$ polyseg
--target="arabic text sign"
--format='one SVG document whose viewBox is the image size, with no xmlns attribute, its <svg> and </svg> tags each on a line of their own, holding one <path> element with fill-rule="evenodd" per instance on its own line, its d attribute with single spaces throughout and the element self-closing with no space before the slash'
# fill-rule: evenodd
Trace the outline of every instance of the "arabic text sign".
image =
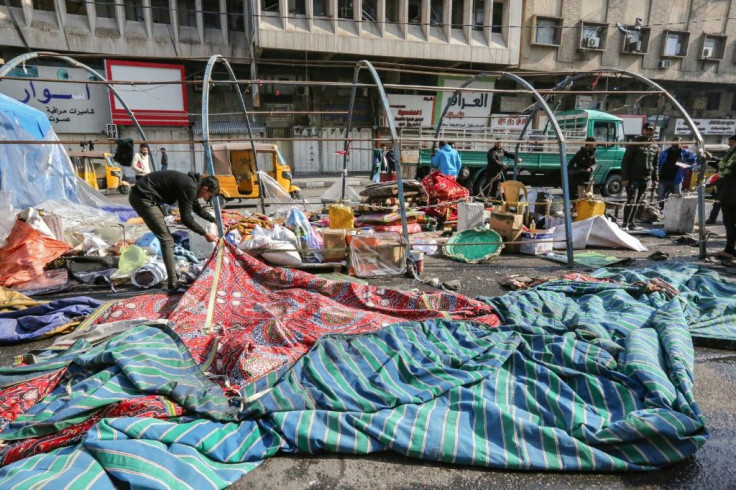
<svg viewBox="0 0 736 490">
<path fill-rule="evenodd" d="M 186 85 L 177 83 L 163 83 L 159 85 L 153 84 L 114 84 L 115 88 L 135 115 L 137 121 L 142 125 L 179 126 L 185 126 L 189 125 L 186 91 Z M 185 80 L 185 73 L 184 66 L 180 65 L 112 60 L 105 60 L 107 76 L 109 80 L 152 82 L 168 82 Z M 112 109 L 113 123 L 132 126 L 132 121 L 122 105 L 111 93 L 110 98 L 110 104 Z"/>
<path fill-rule="evenodd" d="M 56 133 L 98 133 L 104 130 L 106 124 L 111 120 L 106 85 L 85 83 L 91 80 L 93 76 L 83 69 L 42 66 L 27 66 L 25 73 L 21 68 L 11 71 L 10 76 L 32 75 L 24 80 L 0 80 L 0 92 L 44 112 L 49 118 Z M 81 83 L 43 82 L 36 79 L 52 79 L 77 80 Z"/>
<path fill-rule="evenodd" d="M 434 96 L 396 94 L 387 94 L 387 97 L 394 121 L 396 126 L 400 128 L 413 127 L 432 127 L 435 98 Z"/>
<path fill-rule="evenodd" d="M 736 120 L 728 119 L 695 119 L 693 120 L 701 135 L 726 135 L 730 136 L 736 133 Z M 675 134 L 678 135 L 691 135 L 691 130 L 683 118 L 676 119 Z"/>
<path fill-rule="evenodd" d="M 488 124 L 488 118 L 491 112 L 492 92 L 461 92 L 456 95 L 452 92 L 437 92 L 436 120 L 445 108 L 446 103 L 450 105 L 442 123 L 443 128 L 467 129 L 472 128 L 485 128 Z M 474 81 L 468 88 L 494 89 L 495 78 Z M 452 78 L 440 78 L 439 85 L 446 87 L 458 87 L 468 79 L 465 78 L 460 79 Z"/>
<path fill-rule="evenodd" d="M 498 132 L 501 133 L 517 133 L 521 132 L 528 119 L 527 117 L 517 116 L 493 116 L 491 119 L 491 128 L 494 133 Z"/>
</svg>

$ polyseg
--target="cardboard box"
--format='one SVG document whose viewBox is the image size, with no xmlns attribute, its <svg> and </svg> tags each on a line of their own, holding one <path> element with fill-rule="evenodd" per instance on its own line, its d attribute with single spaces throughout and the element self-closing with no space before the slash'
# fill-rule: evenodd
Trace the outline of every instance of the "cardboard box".
<svg viewBox="0 0 736 490">
<path fill-rule="evenodd" d="M 323 229 L 322 232 L 324 240 L 324 262 L 339 262 L 345 259 L 346 251 L 346 229 Z"/>
<path fill-rule="evenodd" d="M 534 231 L 526 231 L 521 233 L 521 240 L 522 242 L 520 250 L 522 254 L 535 255 L 542 255 L 553 251 L 553 233 L 551 233 L 546 230 L 536 230 Z"/>
<path fill-rule="evenodd" d="M 491 229 L 495 231 L 506 241 L 510 241 L 512 236 L 516 236 L 521 229 L 523 222 L 523 215 L 519 214 L 500 212 L 493 212 L 491 215 Z"/>
<path fill-rule="evenodd" d="M 504 247 L 501 253 L 508 254 L 519 254 L 521 251 L 521 243 L 504 243 Z M 515 230 L 506 237 L 502 237 L 505 242 L 521 242 L 522 229 Z"/>
</svg>

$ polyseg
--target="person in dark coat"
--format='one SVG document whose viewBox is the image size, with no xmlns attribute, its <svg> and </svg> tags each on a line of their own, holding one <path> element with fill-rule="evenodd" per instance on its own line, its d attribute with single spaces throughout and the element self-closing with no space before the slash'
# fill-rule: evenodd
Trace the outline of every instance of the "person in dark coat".
<svg viewBox="0 0 736 490">
<path fill-rule="evenodd" d="M 570 198 L 574 200 L 578 199 L 580 195 L 585 193 L 586 189 L 589 185 L 596 165 L 596 138 L 587 136 L 585 145 L 581 147 L 569 162 L 568 166 L 569 182 Z"/>
<path fill-rule="evenodd" d="M 487 164 L 485 172 L 486 178 L 486 187 L 490 185 L 490 191 L 488 195 L 493 197 L 497 196 L 501 174 L 507 168 L 503 161 L 504 157 L 514 160 L 518 163 L 522 163 L 522 159 L 504 149 L 501 140 L 496 140 L 493 147 L 487 151 Z"/>
<path fill-rule="evenodd" d="M 621 172 L 622 184 L 626 190 L 627 201 L 624 207 L 623 226 L 630 231 L 641 230 L 634 224 L 634 218 L 651 180 L 654 189 L 658 184 L 658 166 L 659 150 L 653 139 L 654 127 L 653 123 L 645 123 L 642 129 L 642 135 L 638 136 L 634 141 L 641 144 L 627 146 L 622 161 Z"/>
<path fill-rule="evenodd" d="M 736 144 L 733 144 L 724 157 L 720 160 L 718 168 L 719 181 L 721 181 L 721 187 L 718 194 L 718 198 L 720 202 L 723 216 L 723 221 L 726 231 L 726 244 L 724 250 L 716 254 L 719 258 L 731 260 L 736 260 Z M 736 134 L 729 138 L 729 145 L 732 141 L 736 141 Z"/>
<path fill-rule="evenodd" d="M 168 170 L 168 155 L 165 148 L 161 147 L 163 148 L 160 149 L 161 153 L 160 161 L 161 165 L 161 170 L 163 171 Z"/>
<path fill-rule="evenodd" d="M 174 255 L 174 240 L 164 220 L 163 205 L 178 205 L 182 224 L 191 230 L 203 236 L 209 242 L 217 242 L 218 236 L 208 232 L 193 219 L 192 211 L 209 222 L 215 222 L 215 218 L 201 208 L 198 199 L 209 201 L 219 192 L 219 182 L 213 177 L 202 178 L 200 174 L 192 172 L 186 174 L 176 171 L 154 171 L 138 179 L 129 196 L 129 203 L 160 242 L 162 256 L 168 276 L 168 288 L 173 291 L 179 287 Z"/>
</svg>

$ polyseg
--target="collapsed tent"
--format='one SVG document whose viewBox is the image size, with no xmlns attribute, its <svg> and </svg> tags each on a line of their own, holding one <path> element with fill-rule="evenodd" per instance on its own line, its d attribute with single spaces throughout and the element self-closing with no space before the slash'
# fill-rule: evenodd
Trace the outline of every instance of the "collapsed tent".
<svg viewBox="0 0 736 490">
<path fill-rule="evenodd" d="M 299 271 L 272 269 L 228 247 L 219 249 L 194 287 L 180 299 L 155 294 L 107 305 L 81 328 L 91 333 L 108 328 L 114 320 L 144 316 L 150 320 L 133 328 L 112 327 L 97 346 L 77 336 L 71 348 L 36 354 L 36 363 L 0 370 L 0 414 L 1 437 L 8 444 L 0 449 L 0 485 L 89 483 L 112 488 L 119 485 L 212 488 L 225 487 L 277 452 L 321 453 L 326 451 L 359 454 L 389 450 L 427 460 L 513 469 L 596 470 L 645 470 L 675 463 L 692 455 L 708 437 L 705 421 L 692 395 L 693 338 L 736 338 L 736 285 L 723 281 L 717 274 L 694 266 L 665 264 L 639 273 L 605 269 L 591 276 L 578 275 L 482 302 L 446 293 L 410 294 L 351 283 L 330 282 Z M 168 319 L 168 326 L 150 322 L 152 317 Z"/>
<path fill-rule="evenodd" d="M 639 240 L 624 231 L 617 225 L 611 222 L 603 216 L 595 216 L 584 220 L 572 223 L 573 249 L 583 249 L 589 247 L 626 248 L 640 252 L 648 250 Z M 563 226 L 559 226 L 555 228 L 553 240 L 554 240 L 554 248 L 563 250 L 566 246 L 566 232 Z"/>
<path fill-rule="evenodd" d="M 7 194 L 10 204 L 20 210 L 33 206 L 48 200 L 64 200 L 95 207 L 109 207 L 113 209 L 121 208 L 75 176 L 75 170 L 62 145 L 57 143 L 59 139 L 53 130 L 47 116 L 42 112 L 0 93 L 0 140 L 26 142 L 24 143 L 0 145 L 0 194 Z M 35 140 L 46 144 L 29 143 Z"/>
</svg>

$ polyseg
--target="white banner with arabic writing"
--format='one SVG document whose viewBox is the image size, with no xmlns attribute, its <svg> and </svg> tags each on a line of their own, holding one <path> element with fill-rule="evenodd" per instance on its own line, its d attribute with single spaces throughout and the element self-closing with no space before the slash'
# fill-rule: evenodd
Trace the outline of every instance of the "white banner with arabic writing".
<svg viewBox="0 0 736 490">
<path fill-rule="evenodd" d="M 528 119 L 526 116 L 493 116 L 491 119 L 491 128 L 494 133 L 520 133 L 524 127 Z"/>
<path fill-rule="evenodd" d="M 725 135 L 730 136 L 736 133 L 736 120 L 728 119 L 695 119 L 693 120 L 701 135 Z M 691 135 L 691 130 L 683 118 L 676 119 L 675 134 L 678 135 Z"/>
<path fill-rule="evenodd" d="M 104 132 L 107 123 L 111 120 L 107 87 L 103 84 L 95 84 L 85 83 L 93 79 L 93 75 L 82 69 L 74 68 L 26 65 L 12 70 L 8 76 L 26 78 L 22 80 L 12 80 L 4 79 L 0 81 L 0 92 L 44 112 L 49 118 L 56 133 L 97 133 Z M 75 80 L 81 83 L 46 82 L 41 79 Z"/>
<path fill-rule="evenodd" d="M 415 127 L 433 127 L 433 120 L 435 96 L 397 94 L 386 94 L 396 127 L 400 128 Z"/>
<path fill-rule="evenodd" d="M 437 92 L 437 103 L 435 111 L 435 120 L 437 120 L 448 103 L 449 107 L 441 126 L 446 129 L 463 129 L 484 128 L 488 126 L 493 94 L 489 92 L 461 92 L 456 96 L 451 92 Z M 460 87 L 468 78 L 446 78 L 440 77 L 438 85 L 446 87 Z M 495 79 L 489 78 L 475 81 L 467 88 L 493 89 L 495 85 Z"/>
</svg>

